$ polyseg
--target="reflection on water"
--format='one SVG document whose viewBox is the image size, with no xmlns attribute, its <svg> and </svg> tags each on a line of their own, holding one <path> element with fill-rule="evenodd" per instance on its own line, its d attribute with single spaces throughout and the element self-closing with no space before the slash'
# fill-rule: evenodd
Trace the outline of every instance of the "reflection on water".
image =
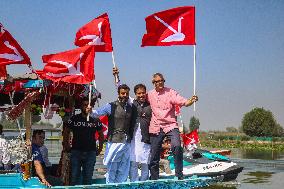
<svg viewBox="0 0 284 189">
<path fill-rule="evenodd" d="M 272 151 L 268 150 L 266 151 L 262 150 L 248 149 L 232 149 L 231 158 L 249 159 L 254 159 L 271 160 L 284 160 L 284 152 L 282 151 Z"/>
<path fill-rule="evenodd" d="M 249 172 L 243 175 L 245 175 L 248 177 L 244 179 L 243 178 L 242 183 L 244 183 L 258 184 L 263 183 L 269 183 L 271 179 L 272 175 L 273 177 L 274 172 L 267 172 L 258 171 L 254 172 Z"/>
</svg>

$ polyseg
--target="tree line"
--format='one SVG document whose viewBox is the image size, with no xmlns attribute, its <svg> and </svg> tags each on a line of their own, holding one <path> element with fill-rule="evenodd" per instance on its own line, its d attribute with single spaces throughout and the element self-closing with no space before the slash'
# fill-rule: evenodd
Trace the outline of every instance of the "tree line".
<svg viewBox="0 0 284 189">
<path fill-rule="evenodd" d="M 254 108 L 250 111 L 244 114 L 243 118 L 242 119 L 240 128 L 231 127 L 227 127 L 226 130 L 227 132 L 232 133 L 242 132 L 251 137 L 284 137 L 284 130 L 282 126 L 276 121 L 272 112 L 263 108 L 255 107 L 257 108 Z M 189 123 L 188 127 L 184 127 L 184 132 L 187 133 L 199 128 L 200 127 L 200 123 L 199 119 L 194 116 L 193 115 L 190 119 L 190 123 Z"/>
</svg>

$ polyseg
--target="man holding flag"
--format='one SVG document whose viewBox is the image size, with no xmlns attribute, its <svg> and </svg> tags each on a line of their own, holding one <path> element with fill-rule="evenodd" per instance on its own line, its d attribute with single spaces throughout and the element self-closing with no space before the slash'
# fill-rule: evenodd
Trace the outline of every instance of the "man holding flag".
<svg viewBox="0 0 284 189">
<path fill-rule="evenodd" d="M 126 182 L 129 174 L 130 164 L 130 143 L 133 136 L 134 124 L 135 124 L 134 113 L 134 108 L 128 101 L 130 88 L 125 84 L 123 84 L 118 87 L 118 99 L 115 101 L 107 104 L 93 111 L 91 106 L 88 106 L 87 111 L 93 117 L 98 117 L 104 115 L 108 116 L 109 123 L 108 126 L 107 143 L 103 163 L 107 166 L 106 181 L 107 184 L 112 183 L 119 183 Z"/>
<path fill-rule="evenodd" d="M 151 148 L 150 165 L 151 180 L 157 180 L 159 177 L 159 165 L 162 142 L 165 137 L 169 137 L 171 141 L 171 151 L 173 152 L 175 161 L 175 176 L 179 179 L 183 179 L 183 167 L 182 163 L 183 159 L 183 150 L 181 144 L 180 135 L 176 118 L 175 113 L 175 105 L 188 107 L 198 100 L 198 96 L 192 96 L 191 98 L 187 99 L 181 96 L 174 90 L 170 88 L 164 86 L 165 80 L 161 73 L 155 73 L 152 78 L 152 82 L 155 88 L 148 92 L 148 98 L 152 111 L 152 117 L 149 128 Z"/>
</svg>

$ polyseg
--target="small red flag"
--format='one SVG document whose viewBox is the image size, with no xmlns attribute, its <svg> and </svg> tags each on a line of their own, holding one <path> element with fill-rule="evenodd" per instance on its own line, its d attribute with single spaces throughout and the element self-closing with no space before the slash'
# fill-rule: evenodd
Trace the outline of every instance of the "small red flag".
<svg viewBox="0 0 284 189">
<path fill-rule="evenodd" d="M 57 82 L 61 81 L 70 83 L 83 84 L 88 84 L 94 80 L 94 60 L 95 54 L 93 46 L 84 46 L 79 48 L 55 54 L 46 55 L 42 56 L 43 63 L 48 63 L 44 67 L 43 72 L 38 71 L 43 78 L 48 79 Z"/>
<path fill-rule="evenodd" d="M 175 115 L 177 116 L 181 114 L 181 107 L 179 105 L 175 105 Z"/>
<path fill-rule="evenodd" d="M 102 129 L 104 137 L 104 139 L 107 139 L 108 127 L 108 116 L 103 115 L 105 116 L 100 116 L 99 118 L 102 124 Z M 98 140 L 99 136 L 97 132 L 95 134 L 95 139 Z"/>
<path fill-rule="evenodd" d="M 181 134 L 182 136 L 183 142 L 185 147 L 186 146 L 187 146 L 191 144 L 197 144 L 199 142 L 199 138 L 198 133 L 196 128 L 195 130 L 194 130 L 191 132 L 187 134 Z"/>
<path fill-rule="evenodd" d="M 0 22 L 0 65 L 19 64 L 26 64 L 30 65 L 30 59 L 28 56 L 18 43 L 12 36 L 3 26 Z"/>
<path fill-rule="evenodd" d="M 109 52 L 113 51 L 112 44 L 111 32 L 109 20 L 107 13 L 104 13 L 104 14 L 94 19 L 79 29 L 77 33 L 76 32 L 76 36 L 74 44 L 77 46 L 94 45 L 95 47 L 95 51 L 98 52 Z"/>
<path fill-rule="evenodd" d="M 146 23 L 146 27 L 147 33 L 143 37 L 141 46 L 160 46 L 183 45 L 195 45 L 195 7 L 189 6 L 179 7 L 155 13 L 145 18 Z"/>
</svg>

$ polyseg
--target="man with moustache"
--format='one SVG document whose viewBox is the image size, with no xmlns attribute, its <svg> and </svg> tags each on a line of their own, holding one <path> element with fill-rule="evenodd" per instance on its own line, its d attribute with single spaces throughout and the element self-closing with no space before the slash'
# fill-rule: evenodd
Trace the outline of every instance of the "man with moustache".
<svg viewBox="0 0 284 189">
<path fill-rule="evenodd" d="M 103 163 L 107 166 L 106 183 L 117 183 L 126 182 L 129 173 L 130 163 L 130 142 L 132 138 L 135 121 L 133 116 L 134 108 L 128 101 L 129 99 L 129 94 L 130 88 L 125 84 L 121 84 L 123 85 L 118 86 L 118 98 L 116 101 L 109 103 L 102 107 L 92 111 L 90 105 L 88 111 L 92 117 L 98 117 L 103 115 L 107 115 L 109 123 L 108 127 L 107 142 Z"/>
<path fill-rule="evenodd" d="M 134 129 L 133 138 L 131 142 L 130 168 L 129 178 L 131 182 L 148 180 L 149 176 L 149 168 L 150 145 L 149 126 L 151 118 L 151 112 L 152 114 L 151 108 L 149 103 L 146 99 L 146 86 L 143 84 L 137 84 L 134 88 L 134 92 L 137 98 L 133 101 L 133 105 L 136 111 L 135 110 L 134 116 L 136 121 Z M 141 176 L 139 179 L 138 171 L 138 167 L 140 163 L 141 167 Z"/>
<path fill-rule="evenodd" d="M 189 106 L 198 100 L 198 96 L 192 96 L 191 98 L 187 99 L 181 96 L 174 90 L 170 88 L 164 86 L 165 80 L 161 73 L 155 73 L 152 78 L 152 82 L 155 88 L 148 92 L 148 98 L 152 111 L 152 116 L 149 128 L 151 148 L 150 164 L 150 168 L 151 180 L 157 180 L 159 177 L 159 166 L 160 156 L 162 148 L 162 144 L 165 137 L 169 137 L 171 142 L 171 150 L 174 154 L 175 170 L 175 175 L 179 180 L 183 180 L 183 167 L 182 163 L 183 159 L 183 150 L 181 144 L 180 135 L 176 118 L 175 113 L 175 106 Z"/>
</svg>

